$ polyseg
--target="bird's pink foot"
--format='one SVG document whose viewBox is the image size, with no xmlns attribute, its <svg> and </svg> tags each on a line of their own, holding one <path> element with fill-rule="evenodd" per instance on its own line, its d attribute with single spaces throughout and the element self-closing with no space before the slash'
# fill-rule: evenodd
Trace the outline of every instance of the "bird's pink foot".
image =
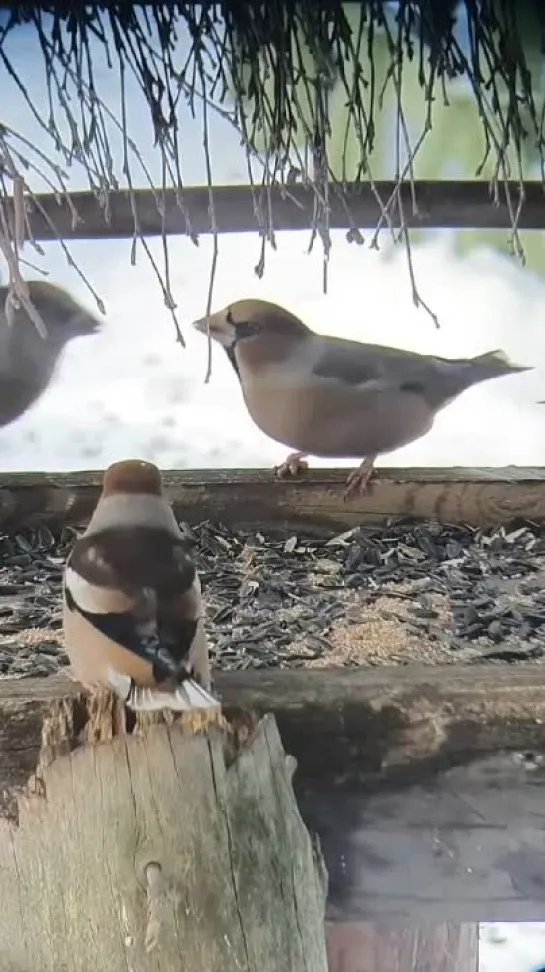
<svg viewBox="0 0 545 972">
<path fill-rule="evenodd" d="M 274 468 L 276 476 L 280 478 L 285 478 L 289 476 L 293 477 L 305 472 L 309 469 L 309 463 L 304 460 L 305 453 L 296 452 L 289 455 L 284 462 Z"/>
<path fill-rule="evenodd" d="M 376 473 L 374 466 L 375 457 L 370 457 L 363 461 L 359 467 L 351 472 L 347 478 L 345 488 L 345 499 L 357 493 L 361 496 L 367 494 L 370 490 L 370 482 L 372 478 Z"/>
</svg>

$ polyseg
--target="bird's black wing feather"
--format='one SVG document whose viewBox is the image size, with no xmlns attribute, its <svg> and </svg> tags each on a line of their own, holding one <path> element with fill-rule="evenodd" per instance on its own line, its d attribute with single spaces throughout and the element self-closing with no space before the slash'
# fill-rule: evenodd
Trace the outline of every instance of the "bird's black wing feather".
<svg viewBox="0 0 545 972">
<path fill-rule="evenodd" d="M 162 639 L 158 634 L 144 635 L 139 632 L 133 616 L 129 614 L 112 612 L 100 613 L 86 611 L 79 605 L 69 589 L 65 589 L 65 599 L 69 611 L 76 611 L 91 625 L 103 635 L 152 665 L 154 677 L 159 683 L 172 676 L 180 677 L 183 673 L 180 668 L 180 658 L 184 657 L 181 645 L 187 644 L 187 653 L 195 637 L 197 626 L 197 620 L 187 619 L 184 623 L 185 631 L 180 630 L 178 639 L 175 645 L 170 643 L 170 639 Z"/>
</svg>

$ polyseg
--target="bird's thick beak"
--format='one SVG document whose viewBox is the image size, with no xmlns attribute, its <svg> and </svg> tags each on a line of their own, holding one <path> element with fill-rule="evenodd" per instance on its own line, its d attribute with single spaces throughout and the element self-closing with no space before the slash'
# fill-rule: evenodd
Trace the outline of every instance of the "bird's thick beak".
<svg viewBox="0 0 545 972">
<path fill-rule="evenodd" d="M 193 322 L 193 327 L 198 331 L 208 337 L 208 335 L 226 348 L 230 347 L 236 341 L 236 335 L 235 328 L 222 316 L 221 318 L 213 314 Z"/>
<path fill-rule="evenodd" d="M 83 312 L 74 315 L 70 321 L 70 330 L 74 336 L 88 336 L 96 334 L 102 329 L 102 322 L 97 318 L 87 312 Z"/>
<path fill-rule="evenodd" d="M 204 317 L 193 322 L 193 327 L 201 333 L 205 334 L 209 333 L 209 317 Z"/>
</svg>

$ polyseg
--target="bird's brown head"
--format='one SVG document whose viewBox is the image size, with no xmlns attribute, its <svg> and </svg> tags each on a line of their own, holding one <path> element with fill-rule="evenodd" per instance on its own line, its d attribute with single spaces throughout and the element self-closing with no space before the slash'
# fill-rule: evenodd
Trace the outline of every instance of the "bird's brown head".
<svg viewBox="0 0 545 972">
<path fill-rule="evenodd" d="M 102 493 L 103 497 L 119 494 L 132 494 L 158 496 L 162 496 L 163 492 L 162 476 L 159 470 L 154 464 L 141 460 L 125 460 L 114 463 L 107 469 L 104 476 Z"/>
<path fill-rule="evenodd" d="M 203 334 L 208 335 L 222 345 L 226 350 L 236 369 L 236 360 L 241 360 L 252 366 L 280 361 L 288 355 L 295 344 L 307 338 L 312 333 L 301 320 L 287 310 L 273 303 L 256 299 L 244 299 L 232 303 L 218 312 L 194 322 L 194 327 Z"/>
<path fill-rule="evenodd" d="M 43 280 L 32 280 L 27 283 L 30 298 L 45 324 L 48 343 L 61 347 L 73 338 L 96 334 L 101 328 L 101 321 L 81 305 L 63 288 Z M 15 328 L 21 322 L 16 318 L 25 318 L 35 331 L 35 326 L 29 319 L 24 307 L 19 307 L 16 312 Z M 8 293 L 8 287 L 0 287 L 0 309 L 3 310 Z"/>
</svg>

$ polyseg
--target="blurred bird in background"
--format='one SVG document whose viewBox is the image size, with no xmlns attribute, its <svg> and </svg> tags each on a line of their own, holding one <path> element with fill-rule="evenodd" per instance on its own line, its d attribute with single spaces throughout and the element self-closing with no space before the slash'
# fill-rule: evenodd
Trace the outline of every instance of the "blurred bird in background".
<svg viewBox="0 0 545 972">
<path fill-rule="evenodd" d="M 9 318 L 7 312 L 8 286 L 0 286 L 0 428 L 8 425 L 23 415 L 44 393 L 55 378 L 60 357 L 67 343 L 76 338 L 99 333 L 101 323 L 62 288 L 45 281 L 27 281 L 30 298 L 45 325 L 46 335 L 42 336 L 26 311 L 20 306 L 11 306 Z"/>
<path fill-rule="evenodd" d="M 471 359 L 453 360 L 317 334 L 287 310 L 275 304 L 255 299 L 240 300 L 194 323 L 194 327 L 223 345 L 238 377 L 249 413 L 261 431 L 295 451 L 277 469 L 278 475 L 296 474 L 308 465 L 303 461 L 308 454 L 326 458 L 365 457 L 359 467 L 348 476 L 345 493 L 366 492 L 377 455 L 395 450 L 423 436 L 431 429 L 436 413 L 475 383 L 532 369 L 511 363 L 502 351 L 493 351 Z"/>
<path fill-rule="evenodd" d="M 63 599 L 64 638 L 74 677 L 88 687 L 107 686 L 119 694 L 131 709 L 143 711 L 167 709 L 182 711 L 219 708 L 219 702 L 210 694 L 211 680 L 199 577 L 171 507 L 164 496 L 160 471 L 152 464 L 134 459 L 115 463 L 105 473 L 100 499 L 85 533 L 75 543 L 65 568 Z"/>
</svg>

